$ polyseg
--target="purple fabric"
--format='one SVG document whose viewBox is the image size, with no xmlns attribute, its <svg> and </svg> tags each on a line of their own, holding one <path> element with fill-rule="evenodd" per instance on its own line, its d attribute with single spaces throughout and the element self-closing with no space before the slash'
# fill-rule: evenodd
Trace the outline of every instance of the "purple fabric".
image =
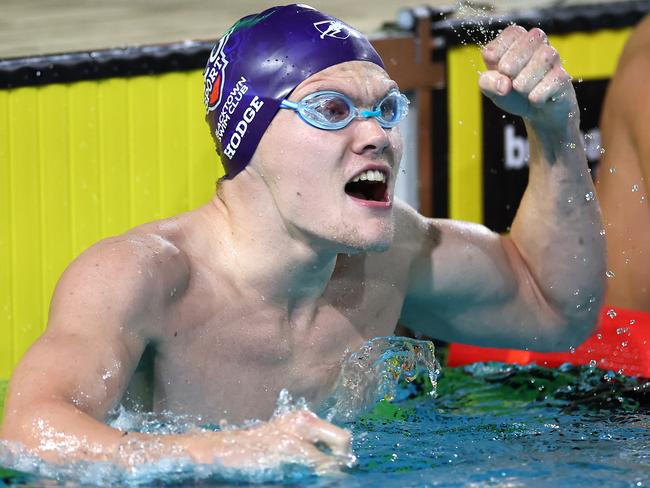
<svg viewBox="0 0 650 488">
<path fill-rule="evenodd" d="M 384 67 L 382 60 L 365 36 L 341 21 L 305 5 L 288 5 L 276 7 L 242 18 L 224 35 L 213 49 L 204 72 L 206 116 L 212 134 L 223 155 L 227 178 L 232 178 L 248 164 L 264 132 L 277 112 L 281 102 L 304 80 L 327 67 L 351 60 L 368 61 Z"/>
</svg>

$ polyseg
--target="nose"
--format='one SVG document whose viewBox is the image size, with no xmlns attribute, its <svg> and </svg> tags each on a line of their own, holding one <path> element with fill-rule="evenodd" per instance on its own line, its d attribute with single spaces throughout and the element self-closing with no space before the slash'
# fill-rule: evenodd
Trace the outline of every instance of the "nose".
<svg viewBox="0 0 650 488">
<path fill-rule="evenodd" d="M 352 150 L 357 154 L 362 155 L 377 156 L 383 154 L 390 145 L 388 130 L 381 127 L 375 117 L 368 118 L 358 118 L 352 122 L 354 134 L 353 135 Z"/>
</svg>

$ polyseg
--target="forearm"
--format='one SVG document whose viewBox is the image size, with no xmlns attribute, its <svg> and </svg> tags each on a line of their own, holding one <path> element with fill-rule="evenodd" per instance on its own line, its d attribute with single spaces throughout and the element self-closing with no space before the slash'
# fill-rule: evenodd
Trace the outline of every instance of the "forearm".
<svg viewBox="0 0 650 488">
<path fill-rule="evenodd" d="M 319 418 L 311 412 L 298 410 L 283 414 L 249 428 L 213 432 L 195 429 L 183 434 L 156 435 L 122 431 L 113 428 L 89 416 L 71 404 L 59 401 L 39 402 L 37 408 L 16 410 L 10 407 L 0 437 L 7 440 L 20 442 L 29 450 L 47 461 L 55 463 L 68 463 L 72 460 L 98 461 L 111 463 L 129 469 L 166 459 L 185 459 L 198 464 L 216 464 L 228 468 L 261 470 L 275 468 L 287 463 L 303 464 L 323 473 L 337 471 L 342 466 L 351 466 L 355 459 L 351 452 L 350 436 L 347 432 Z M 325 446 L 330 452 L 319 450 L 320 445 Z"/>
<path fill-rule="evenodd" d="M 527 122 L 531 151 L 529 182 L 511 229 L 511 237 L 520 252 L 546 301 L 564 320 L 584 326 L 587 330 L 594 323 L 603 294 L 606 261 L 605 254 L 605 240 L 601 232 L 603 227 L 591 177 L 587 164 L 577 118 L 551 128 Z"/>
<path fill-rule="evenodd" d="M 7 410 L 1 433 L 3 439 L 17 442 L 41 458 L 54 463 L 68 462 L 72 459 L 79 460 L 108 462 L 128 467 L 151 462 L 164 458 L 190 458 L 196 462 L 205 462 L 204 456 L 198 455 L 192 448 L 192 440 L 200 435 L 154 435 L 123 431 L 111 427 L 93 418 L 72 405 L 61 401 L 52 400 L 48 402 L 39 402 L 37 407 L 28 408 L 24 407 L 19 411 Z"/>
</svg>

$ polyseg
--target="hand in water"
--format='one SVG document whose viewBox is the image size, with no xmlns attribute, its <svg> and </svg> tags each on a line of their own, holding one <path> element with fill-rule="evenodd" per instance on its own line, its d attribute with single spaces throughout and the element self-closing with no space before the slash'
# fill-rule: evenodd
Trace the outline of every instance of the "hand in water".
<svg viewBox="0 0 650 488">
<path fill-rule="evenodd" d="M 310 411 L 294 411 L 275 417 L 270 420 L 247 429 L 223 431 L 205 436 L 199 444 L 194 446 L 190 451 L 196 461 L 204 463 L 218 462 L 226 467 L 247 470 L 256 470 L 276 468 L 283 464 L 292 463 L 309 466 L 318 474 L 336 473 L 343 467 L 353 465 L 355 460 L 351 447 L 351 437 L 347 431 L 321 419 Z"/>
<path fill-rule="evenodd" d="M 563 67 L 557 51 L 548 44 L 547 35 L 537 27 L 527 31 L 519 26 L 509 26 L 482 50 L 483 59 L 488 70 L 480 75 L 479 84 L 481 91 L 503 110 L 530 120 L 533 124 L 550 128 L 565 127 L 570 114 L 579 115 L 576 99 L 570 76 Z"/>
</svg>

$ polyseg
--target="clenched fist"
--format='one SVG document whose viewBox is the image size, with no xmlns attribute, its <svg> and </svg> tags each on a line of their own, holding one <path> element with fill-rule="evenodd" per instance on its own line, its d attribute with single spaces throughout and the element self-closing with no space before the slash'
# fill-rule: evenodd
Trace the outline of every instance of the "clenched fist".
<svg viewBox="0 0 650 488">
<path fill-rule="evenodd" d="M 577 103 L 570 76 L 564 68 L 558 53 L 548 42 L 546 34 L 540 28 L 534 28 L 529 31 L 520 26 L 513 25 L 508 27 L 482 50 L 482 56 L 488 70 L 480 75 L 479 84 L 481 91 L 503 110 L 526 119 L 538 128 L 558 129 L 567 125 L 572 116 L 577 123 L 579 115 Z"/>
</svg>

